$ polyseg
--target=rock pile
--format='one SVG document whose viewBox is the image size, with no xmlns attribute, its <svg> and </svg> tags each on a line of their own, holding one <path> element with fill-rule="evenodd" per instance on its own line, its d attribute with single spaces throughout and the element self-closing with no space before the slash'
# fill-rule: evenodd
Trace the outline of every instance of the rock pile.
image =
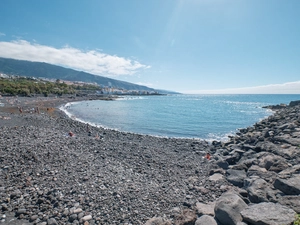
<svg viewBox="0 0 300 225">
<path fill-rule="evenodd" d="M 197 217 L 189 220 L 189 223 L 173 223 L 176 224 L 186 224 L 205 225 L 210 224 L 229 225 L 272 225 L 293 224 L 296 214 L 300 214 L 300 101 L 290 102 L 289 106 L 283 105 L 267 107 L 277 111 L 274 114 L 251 127 L 240 129 L 236 136 L 232 137 L 225 143 L 214 141 L 211 147 L 212 158 L 211 162 L 213 166 L 210 171 L 210 175 L 209 179 L 216 181 L 225 179 L 236 187 L 236 188 L 225 193 L 215 201 L 204 204 L 200 202 L 190 209 L 197 213 Z M 147 225 L 160 224 L 165 223 L 151 223 L 148 221 Z M 167 222 L 173 224 L 171 220 Z"/>
</svg>

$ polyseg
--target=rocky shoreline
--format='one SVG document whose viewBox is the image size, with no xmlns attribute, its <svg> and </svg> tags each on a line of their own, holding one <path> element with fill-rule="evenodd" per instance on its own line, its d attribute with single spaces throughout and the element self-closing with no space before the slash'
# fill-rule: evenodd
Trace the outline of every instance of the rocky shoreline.
<svg viewBox="0 0 300 225">
<path fill-rule="evenodd" d="M 249 211 L 253 204 L 267 208 L 276 206 L 263 204 L 273 204 L 287 209 L 281 214 L 288 215 L 293 219 L 295 212 L 299 213 L 299 197 L 300 125 L 299 105 L 281 108 L 272 116 L 248 128 L 243 129 L 226 143 L 216 142 L 210 144 L 204 141 L 189 139 L 162 138 L 115 131 L 90 126 L 70 119 L 56 109 L 48 110 L 50 105 L 44 105 L 45 110 L 38 113 L 18 113 L 15 105 L 0 110 L 0 210 L 0 221 L 4 224 L 128 224 L 218 224 L 277 224 L 275 223 L 256 223 L 252 221 L 253 211 Z M 70 99 L 54 103 L 54 108 Z M 207 152 L 211 153 L 211 160 L 204 158 Z M 70 130 L 75 136 L 69 135 Z M 237 206 L 232 203 L 242 204 Z"/>
</svg>

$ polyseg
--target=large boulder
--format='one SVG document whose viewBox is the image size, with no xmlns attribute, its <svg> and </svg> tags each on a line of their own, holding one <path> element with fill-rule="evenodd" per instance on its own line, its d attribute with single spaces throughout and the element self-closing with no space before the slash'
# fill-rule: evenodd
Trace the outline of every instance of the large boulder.
<svg viewBox="0 0 300 225">
<path fill-rule="evenodd" d="M 217 225 L 217 223 L 213 217 L 212 216 L 204 215 L 202 216 L 196 220 L 195 225 Z"/>
<path fill-rule="evenodd" d="M 242 216 L 241 218 L 240 212 L 247 207 L 247 204 L 235 193 L 229 192 L 227 192 L 220 196 L 216 203 L 214 210 L 215 212 L 215 218 L 222 224 L 227 225 L 236 225 L 237 223 L 242 221 Z"/>
<path fill-rule="evenodd" d="M 274 190 L 272 190 L 272 189 L 269 183 L 268 183 L 263 179 L 259 178 L 259 179 L 250 180 L 249 185 L 246 190 L 248 191 L 249 200 L 253 203 L 268 202 L 271 200 L 276 199 L 276 194 Z"/>
<path fill-rule="evenodd" d="M 244 179 L 248 176 L 246 176 L 246 172 L 244 170 L 240 170 L 228 169 L 226 172 L 227 176 L 228 177 L 226 177 L 228 181 L 234 185 L 239 187 L 243 187 L 244 183 Z"/>
<path fill-rule="evenodd" d="M 276 179 L 274 183 L 274 187 L 280 190 L 284 193 L 288 195 L 299 195 L 300 193 L 300 174 L 295 174 L 297 175 L 293 175 L 291 178 L 287 179 Z"/>
<path fill-rule="evenodd" d="M 289 195 L 285 196 L 281 196 L 278 200 L 279 203 L 293 209 L 296 213 L 300 214 L 300 195 Z"/>
<path fill-rule="evenodd" d="M 198 202 L 197 201 L 196 206 L 197 214 L 200 216 L 205 215 L 209 215 L 214 216 L 214 212 L 215 202 L 210 202 L 207 204 L 202 203 Z"/>
<path fill-rule="evenodd" d="M 289 104 L 290 107 L 292 107 L 300 104 L 300 100 L 296 100 L 298 101 L 291 101 Z"/>
<path fill-rule="evenodd" d="M 242 218 L 243 216 L 243 221 L 244 221 L 252 225 L 291 225 L 295 219 L 296 213 L 295 211 L 287 207 L 282 205 L 269 202 L 268 203 L 264 202 L 265 203 L 254 204 L 247 207 L 243 210 L 241 212 Z"/>
<path fill-rule="evenodd" d="M 299 174 L 300 172 L 300 165 L 295 165 L 293 166 L 288 168 L 280 172 L 279 175 L 280 178 L 288 178 L 292 176 L 294 174 Z"/>
<path fill-rule="evenodd" d="M 259 166 L 264 168 L 270 171 L 279 172 L 280 172 L 285 169 L 289 167 L 289 166 L 287 162 L 283 157 L 275 155 L 271 153 L 270 153 L 263 156 L 259 159 Z"/>
</svg>

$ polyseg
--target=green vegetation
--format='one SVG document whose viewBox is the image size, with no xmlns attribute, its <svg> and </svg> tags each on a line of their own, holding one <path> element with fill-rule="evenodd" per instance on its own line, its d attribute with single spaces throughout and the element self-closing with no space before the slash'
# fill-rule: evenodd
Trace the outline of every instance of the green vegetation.
<svg viewBox="0 0 300 225">
<path fill-rule="evenodd" d="M 300 214 L 297 214 L 296 219 L 293 224 L 294 225 L 300 225 Z"/>
<path fill-rule="evenodd" d="M 92 91 L 100 90 L 99 86 L 87 84 L 83 85 L 68 85 L 64 83 L 61 83 L 59 79 L 54 82 L 39 80 L 31 78 L 21 77 L 16 78 L 0 78 L 0 93 L 3 94 L 15 95 L 26 96 L 30 96 L 36 94 L 44 94 L 42 95 L 47 96 L 50 94 L 60 95 L 65 94 L 73 94 L 79 91 L 87 90 Z"/>
</svg>

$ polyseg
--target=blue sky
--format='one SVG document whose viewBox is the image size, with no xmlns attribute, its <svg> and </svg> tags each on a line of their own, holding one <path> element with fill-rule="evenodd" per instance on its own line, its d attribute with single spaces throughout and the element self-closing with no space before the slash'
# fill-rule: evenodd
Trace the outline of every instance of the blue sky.
<svg viewBox="0 0 300 225">
<path fill-rule="evenodd" d="M 0 15 L 0 57 L 4 57 L 47 62 L 96 74 L 160 89 L 172 90 L 187 93 L 300 93 L 300 0 L 131 0 L 53 0 L 49 1 L 33 0 L 1 0 Z"/>
</svg>

